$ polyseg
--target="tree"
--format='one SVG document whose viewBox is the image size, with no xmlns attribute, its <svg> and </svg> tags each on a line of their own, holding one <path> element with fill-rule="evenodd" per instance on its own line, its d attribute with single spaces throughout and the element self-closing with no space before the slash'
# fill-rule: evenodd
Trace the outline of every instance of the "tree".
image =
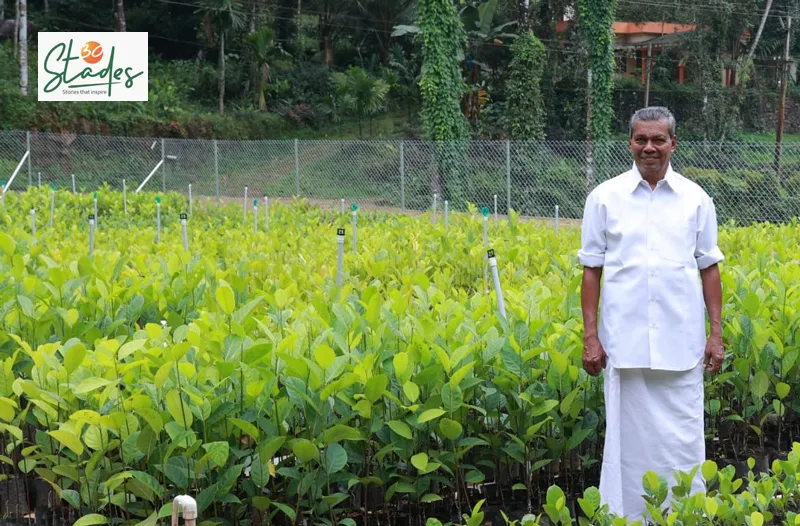
<svg viewBox="0 0 800 526">
<path fill-rule="evenodd" d="M 22 95 L 28 95 L 28 37 L 27 30 L 28 26 L 27 13 L 27 0 L 19 0 L 19 49 L 20 73 L 20 88 Z"/>
<path fill-rule="evenodd" d="M 205 0 L 205 4 L 197 12 L 202 13 L 206 37 L 209 43 L 214 41 L 215 32 L 218 36 L 218 73 L 219 109 L 220 115 L 224 115 L 225 80 L 225 43 L 227 34 L 231 31 L 238 31 L 244 27 L 245 20 L 237 0 Z"/>
<path fill-rule="evenodd" d="M 270 28 L 262 28 L 253 33 L 249 33 L 245 38 L 251 45 L 254 56 L 256 101 L 259 109 L 264 110 L 266 107 L 265 92 L 271 77 L 270 72 L 270 63 L 278 48 L 275 41 L 275 32 Z"/>
<path fill-rule="evenodd" d="M 381 62 L 384 66 L 388 66 L 390 61 L 390 40 L 392 36 L 392 31 L 401 20 L 408 15 L 417 4 L 417 0 L 358 0 L 358 5 L 365 18 L 367 19 L 369 31 L 373 33 L 379 48 Z"/>
<path fill-rule="evenodd" d="M 460 104 L 461 97 L 464 92 L 464 84 L 458 62 L 463 56 L 463 47 L 466 42 L 466 35 L 456 10 L 451 0 L 423 0 L 419 2 L 418 21 L 422 36 L 423 73 L 419 83 L 423 100 L 422 119 L 424 129 L 429 138 L 436 141 L 443 141 L 463 139 L 468 136 L 467 122 L 461 111 Z"/>
<path fill-rule="evenodd" d="M 613 44 L 614 40 L 612 25 L 615 18 L 616 0 L 578 0 L 579 14 L 579 31 L 589 52 L 588 62 L 591 81 L 589 87 L 590 107 L 588 132 L 590 140 L 603 140 L 609 138 L 614 114 L 612 105 L 614 64 Z"/>
<path fill-rule="evenodd" d="M 544 138 L 545 109 L 543 104 L 540 84 L 545 60 L 545 48 L 542 43 L 531 31 L 520 36 L 512 46 L 512 53 L 513 57 L 509 67 L 510 73 L 506 88 L 507 98 L 507 114 L 510 125 L 511 138 L 527 140 L 539 140 Z"/>
<path fill-rule="evenodd" d="M 125 0 L 115 0 L 115 19 L 116 31 L 121 32 L 126 32 L 126 23 L 125 12 L 123 2 Z"/>
<path fill-rule="evenodd" d="M 386 100 L 389 89 L 389 85 L 382 79 L 373 77 L 360 67 L 350 66 L 346 73 L 337 72 L 331 75 L 331 80 L 334 86 L 334 93 L 344 108 L 352 110 L 357 116 L 360 139 L 362 135 L 362 121 L 364 117 L 368 117 L 370 121 L 370 135 L 372 131 L 372 117 L 384 109 L 386 105 Z"/>
</svg>

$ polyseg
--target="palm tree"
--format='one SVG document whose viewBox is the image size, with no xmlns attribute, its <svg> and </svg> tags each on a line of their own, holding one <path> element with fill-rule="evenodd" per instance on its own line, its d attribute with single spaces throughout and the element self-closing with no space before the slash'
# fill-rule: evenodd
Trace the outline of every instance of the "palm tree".
<svg viewBox="0 0 800 526">
<path fill-rule="evenodd" d="M 354 111 L 358 120 L 359 132 L 359 137 L 362 138 L 362 120 L 365 116 L 369 116 L 370 128 L 370 134 L 372 134 L 372 117 L 385 109 L 389 86 L 383 79 L 372 77 L 362 67 L 350 66 L 346 73 L 336 72 L 331 77 L 336 95 L 341 98 L 343 106 Z"/>
<path fill-rule="evenodd" d="M 231 30 L 236 31 L 242 29 L 245 24 L 245 17 L 238 0 L 204 0 L 204 5 L 195 12 L 203 14 L 205 36 L 210 45 L 214 42 L 215 33 L 219 37 L 218 50 L 218 74 L 219 108 L 220 115 L 224 115 L 225 77 L 225 43 L 227 35 Z"/>
<path fill-rule="evenodd" d="M 254 65 L 256 67 L 255 78 L 257 103 L 260 110 L 264 110 L 266 107 L 265 92 L 271 77 L 270 72 L 270 62 L 277 51 L 282 51 L 275 41 L 275 32 L 270 28 L 262 28 L 255 32 L 248 34 L 245 38 L 251 44 L 252 50 L 255 56 Z"/>
</svg>

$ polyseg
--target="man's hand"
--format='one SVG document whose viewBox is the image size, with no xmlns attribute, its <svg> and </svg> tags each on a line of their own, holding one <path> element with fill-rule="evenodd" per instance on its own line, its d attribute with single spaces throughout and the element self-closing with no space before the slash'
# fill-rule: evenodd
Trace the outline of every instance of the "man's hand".
<svg viewBox="0 0 800 526">
<path fill-rule="evenodd" d="M 606 365 L 606 354 L 598 336 L 590 336 L 584 339 L 583 364 L 584 369 L 592 376 L 597 376 Z"/>
<path fill-rule="evenodd" d="M 708 372 L 716 372 L 720 371 L 725 355 L 721 336 L 713 335 L 708 338 L 705 350 L 705 370 Z"/>
</svg>

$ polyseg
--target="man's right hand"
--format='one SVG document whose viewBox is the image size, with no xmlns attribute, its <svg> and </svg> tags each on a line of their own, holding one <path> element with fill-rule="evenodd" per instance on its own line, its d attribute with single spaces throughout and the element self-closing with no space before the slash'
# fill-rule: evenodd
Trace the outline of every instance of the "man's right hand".
<svg viewBox="0 0 800 526">
<path fill-rule="evenodd" d="M 597 376 L 606 366 L 606 354 L 598 336 L 590 336 L 584 339 L 583 362 L 583 366 L 587 373 L 593 376 Z"/>
</svg>

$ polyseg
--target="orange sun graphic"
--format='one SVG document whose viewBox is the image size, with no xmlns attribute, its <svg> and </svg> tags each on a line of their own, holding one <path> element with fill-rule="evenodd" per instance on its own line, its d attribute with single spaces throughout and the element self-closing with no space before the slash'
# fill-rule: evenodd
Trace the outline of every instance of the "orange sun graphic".
<svg viewBox="0 0 800 526">
<path fill-rule="evenodd" d="M 81 58 L 86 62 L 90 64 L 95 64 L 101 60 L 103 56 L 103 49 L 101 44 L 95 41 L 87 41 L 81 48 Z"/>
</svg>

